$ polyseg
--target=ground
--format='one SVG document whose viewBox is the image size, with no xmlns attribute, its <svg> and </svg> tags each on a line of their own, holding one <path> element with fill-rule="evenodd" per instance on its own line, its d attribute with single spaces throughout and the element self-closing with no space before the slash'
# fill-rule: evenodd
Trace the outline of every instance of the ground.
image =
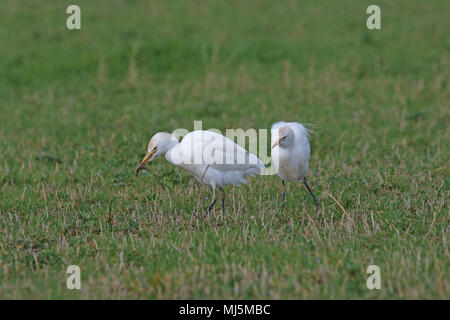
<svg viewBox="0 0 450 320">
<path fill-rule="evenodd" d="M 222 298 L 281 299 L 375 299 L 450 298 L 448 237 L 449 225 L 449 163 L 450 39 L 449 0 L 418 1 L 238 1 L 47 1 L 3 0 L 0 22 L 0 114 L 0 298 L 109 299 L 183 298 L 190 299 Z M 203 128 L 268 128 L 278 120 L 303 122 L 312 127 L 309 182 L 321 204 L 318 212 L 302 183 L 288 183 L 286 210 L 280 211 L 281 182 L 277 176 L 254 177 L 245 187 L 226 187 L 228 209 L 223 215 L 218 207 L 208 216 L 203 216 L 212 192 L 188 175 L 160 158 L 137 178 L 133 171 L 145 154 L 148 141 L 155 132 L 184 128 L 192 130 L 194 120 L 203 120 Z M 371 3 L 381 6 L 382 30 L 366 29 L 366 9 Z M 66 29 L 66 7 L 74 3 L 81 7 L 81 30 Z M 82 290 L 66 289 L 67 266 L 80 266 Z M 379 265 L 381 273 L 381 290 L 367 290 L 367 266 Z"/>
</svg>

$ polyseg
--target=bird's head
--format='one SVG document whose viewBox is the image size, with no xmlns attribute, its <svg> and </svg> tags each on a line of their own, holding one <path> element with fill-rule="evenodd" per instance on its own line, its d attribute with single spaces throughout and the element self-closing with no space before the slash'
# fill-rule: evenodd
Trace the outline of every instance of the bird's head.
<svg viewBox="0 0 450 320">
<path fill-rule="evenodd" d="M 179 143 L 175 136 L 171 135 L 170 133 L 164 132 L 158 132 L 153 136 L 149 142 L 148 146 L 148 150 L 146 155 L 143 159 L 139 165 L 136 170 L 136 174 L 137 176 L 140 170 L 146 169 L 146 165 L 152 161 L 156 157 L 167 152 L 174 144 Z"/>
<path fill-rule="evenodd" d="M 272 146 L 272 149 L 277 146 L 284 147 L 282 148 L 288 147 L 293 143 L 295 138 L 295 134 L 293 130 L 291 128 L 287 127 L 282 127 L 278 129 L 278 136 Z"/>
</svg>

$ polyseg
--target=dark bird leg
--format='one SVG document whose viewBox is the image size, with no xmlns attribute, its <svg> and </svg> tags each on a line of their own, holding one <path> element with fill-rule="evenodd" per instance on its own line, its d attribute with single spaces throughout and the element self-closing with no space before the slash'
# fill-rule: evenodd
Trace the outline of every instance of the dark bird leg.
<svg viewBox="0 0 450 320">
<path fill-rule="evenodd" d="M 284 210 L 285 200 L 285 182 L 286 181 L 282 180 L 282 210 Z"/>
<path fill-rule="evenodd" d="M 225 214 L 225 191 L 222 187 L 218 188 L 222 191 L 222 213 Z"/>
<path fill-rule="evenodd" d="M 306 176 L 303 180 L 304 183 L 309 192 L 313 199 L 315 203 L 316 209 L 318 209 L 318 202 L 316 198 L 308 185 L 306 181 Z"/>
<path fill-rule="evenodd" d="M 208 206 L 207 211 L 209 213 L 210 213 L 215 204 L 217 200 L 215 189 L 214 187 L 213 192 L 213 198 L 214 198 L 210 205 Z"/>
</svg>

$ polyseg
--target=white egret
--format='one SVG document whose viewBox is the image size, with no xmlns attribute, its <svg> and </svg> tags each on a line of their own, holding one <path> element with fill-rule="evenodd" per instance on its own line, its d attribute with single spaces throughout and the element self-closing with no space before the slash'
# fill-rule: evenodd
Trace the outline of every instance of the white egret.
<svg viewBox="0 0 450 320">
<path fill-rule="evenodd" d="M 150 162 L 156 157 L 164 154 L 167 161 L 185 170 L 190 173 L 202 184 L 211 186 L 213 190 L 213 199 L 208 208 L 209 213 L 217 201 L 216 192 L 216 187 L 222 191 L 222 210 L 225 211 L 225 190 L 222 188 L 227 185 L 234 185 L 245 184 L 247 177 L 258 175 L 264 167 L 262 161 L 229 139 L 217 133 L 210 131 L 197 130 L 189 133 L 179 142 L 175 135 L 165 132 L 158 132 L 151 139 L 148 145 L 148 152 L 136 170 L 136 176 Z"/>
<path fill-rule="evenodd" d="M 285 200 L 285 181 L 303 181 L 303 182 L 314 200 L 316 208 L 319 206 L 316 198 L 307 183 L 306 178 L 308 171 L 308 163 L 310 156 L 309 131 L 301 123 L 293 122 L 281 122 L 274 123 L 271 128 L 271 136 L 272 148 L 271 157 L 277 171 L 278 176 L 282 179 L 282 184 L 283 188 L 282 195 L 282 208 L 284 208 Z"/>
</svg>

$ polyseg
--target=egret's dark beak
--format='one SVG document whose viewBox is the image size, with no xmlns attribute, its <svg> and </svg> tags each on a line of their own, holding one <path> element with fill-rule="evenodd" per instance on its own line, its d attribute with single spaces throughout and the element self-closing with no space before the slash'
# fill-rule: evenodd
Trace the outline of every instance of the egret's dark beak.
<svg viewBox="0 0 450 320">
<path fill-rule="evenodd" d="M 136 176 L 140 173 L 138 172 L 144 169 L 147 170 L 147 168 L 145 167 L 152 157 L 156 150 L 152 150 L 151 152 L 147 153 L 145 157 L 143 159 L 140 164 L 136 169 Z"/>
</svg>

